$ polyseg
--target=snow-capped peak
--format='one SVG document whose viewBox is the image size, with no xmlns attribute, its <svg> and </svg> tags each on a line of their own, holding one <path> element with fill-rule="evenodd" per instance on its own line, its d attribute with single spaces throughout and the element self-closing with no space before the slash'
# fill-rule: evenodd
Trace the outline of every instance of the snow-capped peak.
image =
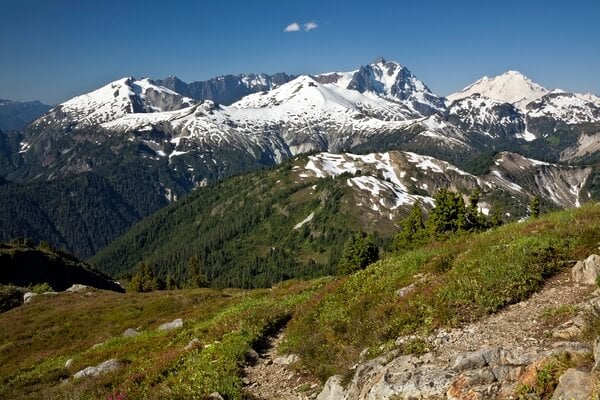
<svg viewBox="0 0 600 400">
<path fill-rule="evenodd" d="M 409 69 L 394 61 L 387 61 L 380 56 L 372 63 L 365 66 L 361 66 L 359 70 L 355 72 L 347 87 L 362 93 L 367 92 L 371 92 L 383 97 L 387 97 L 396 101 L 400 100 L 416 112 L 426 116 L 430 115 L 445 108 L 444 101 L 438 96 L 432 93 L 427 86 L 414 75 Z"/>
<path fill-rule="evenodd" d="M 511 70 L 492 78 L 485 76 L 474 83 L 468 86 L 461 91 L 447 96 L 448 100 L 452 101 L 468 97 L 476 93 L 494 100 L 513 104 L 521 109 L 527 104 L 547 94 L 548 90 L 528 78 L 520 72 Z"/>
<path fill-rule="evenodd" d="M 146 78 L 138 80 L 132 77 L 124 77 L 91 92 L 73 98 L 61 104 L 54 109 L 50 113 L 58 111 L 66 113 L 76 120 L 77 125 L 86 125 L 99 124 L 119 118 L 127 114 L 171 111 L 191 106 L 196 103 L 193 99 L 181 95 L 169 89 L 154 84 L 151 80 Z M 43 116 L 43 120 L 47 117 Z"/>
</svg>

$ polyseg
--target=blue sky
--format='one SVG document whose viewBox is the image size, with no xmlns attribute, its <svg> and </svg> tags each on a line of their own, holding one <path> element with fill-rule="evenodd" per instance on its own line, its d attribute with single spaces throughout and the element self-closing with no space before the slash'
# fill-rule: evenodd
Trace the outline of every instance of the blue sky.
<svg viewBox="0 0 600 400">
<path fill-rule="evenodd" d="M 48 103 L 56 103 L 124 76 L 160 78 L 175 74 L 185 81 L 203 80 L 226 73 L 268 72 L 311 73 L 355 69 L 379 56 L 398 61 L 409 68 L 435 92 L 443 96 L 458 90 L 484 75 L 496 75 L 510 69 L 518 70 L 545 87 L 600 94 L 600 0 L 545 1 L 523 0 L 481 1 L 348 1 L 308 0 L 182 1 L 0 0 L 0 98 L 19 100 L 39 99 Z M 300 31 L 285 32 L 285 27 L 296 22 Z"/>
</svg>

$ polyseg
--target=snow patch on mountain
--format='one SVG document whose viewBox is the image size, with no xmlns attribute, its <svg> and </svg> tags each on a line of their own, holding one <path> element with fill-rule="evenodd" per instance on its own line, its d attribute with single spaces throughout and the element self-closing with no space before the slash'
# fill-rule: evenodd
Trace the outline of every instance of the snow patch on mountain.
<svg viewBox="0 0 600 400">
<path fill-rule="evenodd" d="M 549 117 L 563 122 L 567 124 L 594 123 L 600 122 L 600 103 L 593 102 L 591 97 L 569 93 L 553 92 L 527 105 L 528 117 L 532 118 Z"/>
</svg>

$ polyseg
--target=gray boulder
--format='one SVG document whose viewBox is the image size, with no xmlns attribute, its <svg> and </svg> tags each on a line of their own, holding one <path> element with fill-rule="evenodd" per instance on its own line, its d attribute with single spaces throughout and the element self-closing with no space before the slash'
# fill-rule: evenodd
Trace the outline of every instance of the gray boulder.
<svg viewBox="0 0 600 400">
<path fill-rule="evenodd" d="M 137 331 L 138 330 L 131 328 L 129 328 L 125 330 L 122 335 L 124 337 L 134 337 L 140 335 L 141 333 Z"/>
<path fill-rule="evenodd" d="M 203 346 L 201 342 L 198 338 L 194 338 L 185 346 L 184 350 L 189 351 L 202 348 Z"/>
<path fill-rule="evenodd" d="M 77 379 L 81 378 L 92 377 L 96 377 L 106 373 L 111 372 L 117 369 L 121 366 L 121 362 L 116 359 L 111 359 L 95 366 L 91 366 L 79 371 L 72 376 Z"/>
<path fill-rule="evenodd" d="M 171 322 L 162 324 L 158 328 L 158 330 L 163 331 L 169 331 L 182 328 L 183 326 L 183 320 L 179 318 Z"/>
<path fill-rule="evenodd" d="M 573 267 L 571 272 L 573 280 L 577 283 L 589 285 L 594 285 L 598 276 L 600 273 L 600 256 L 593 254 L 583 261 L 578 261 L 574 267 Z"/>
<path fill-rule="evenodd" d="M 71 367 L 73 363 L 73 359 L 68 359 L 65 363 L 65 368 L 67 368 L 67 369 Z"/>
<path fill-rule="evenodd" d="M 590 373 L 579 371 L 573 368 L 571 368 L 564 372 L 559 379 L 559 383 L 552 397 L 552 400 L 587 400 L 592 398 L 593 386 L 593 381 L 592 376 Z"/>
<path fill-rule="evenodd" d="M 411 284 L 407 286 L 400 289 L 399 289 L 395 292 L 398 297 L 402 298 L 413 292 L 416 288 L 415 284 Z"/>
<path fill-rule="evenodd" d="M 329 378 L 326 382 L 321 393 L 317 396 L 317 400 L 332 400 L 336 399 L 340 400 L 345 398 L 346 392 L 341 383 L 341 377 L 336 375 Z"/>
<path fill-rule="evenodd" d="M 92 288 L 86 285 L 80 284 L 73 284 L 72 286 L 67 289 L 66 288 L 66 292 L 77 293 L 81 292 L 85 292 L 91 289 L 93 289 Z"/>
<path fill-rule="evenodd" d="M 299 359 L 298 355 L 294 354 L 288 354 L 290 355 L 286 355 L 279 357 L 278 357 L 273 360 L 273 364 L 278 365 L 288 365 L 296 363 Z"/>
<path fill-rule="evenodd" d="M 30 302 L 33 298 L 39 294 L 32 292 L 28 292 L 24 294 L 23 299 L 24 303 L 26 304 Z"/>
</svg>

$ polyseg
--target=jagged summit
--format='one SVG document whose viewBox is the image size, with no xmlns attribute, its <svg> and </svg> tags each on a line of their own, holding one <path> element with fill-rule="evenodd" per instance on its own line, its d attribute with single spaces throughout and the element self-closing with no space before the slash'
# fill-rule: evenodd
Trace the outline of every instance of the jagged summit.
<svg viewBox="0 0 600 400">
<path fill-rule="evenodd" d="M 471 96 L 476 93 L 494 100 L 513 104 L 521 108 L 532 101 L 537 99 L 548 93 L 548 90 L 533 81 L 518 71 L 510 70 L 502 74 L 492 78 L 485 76 L 465 88 L 461 91 L 447 96 L 448 100 L 453 101 Z"/>
</svg>

